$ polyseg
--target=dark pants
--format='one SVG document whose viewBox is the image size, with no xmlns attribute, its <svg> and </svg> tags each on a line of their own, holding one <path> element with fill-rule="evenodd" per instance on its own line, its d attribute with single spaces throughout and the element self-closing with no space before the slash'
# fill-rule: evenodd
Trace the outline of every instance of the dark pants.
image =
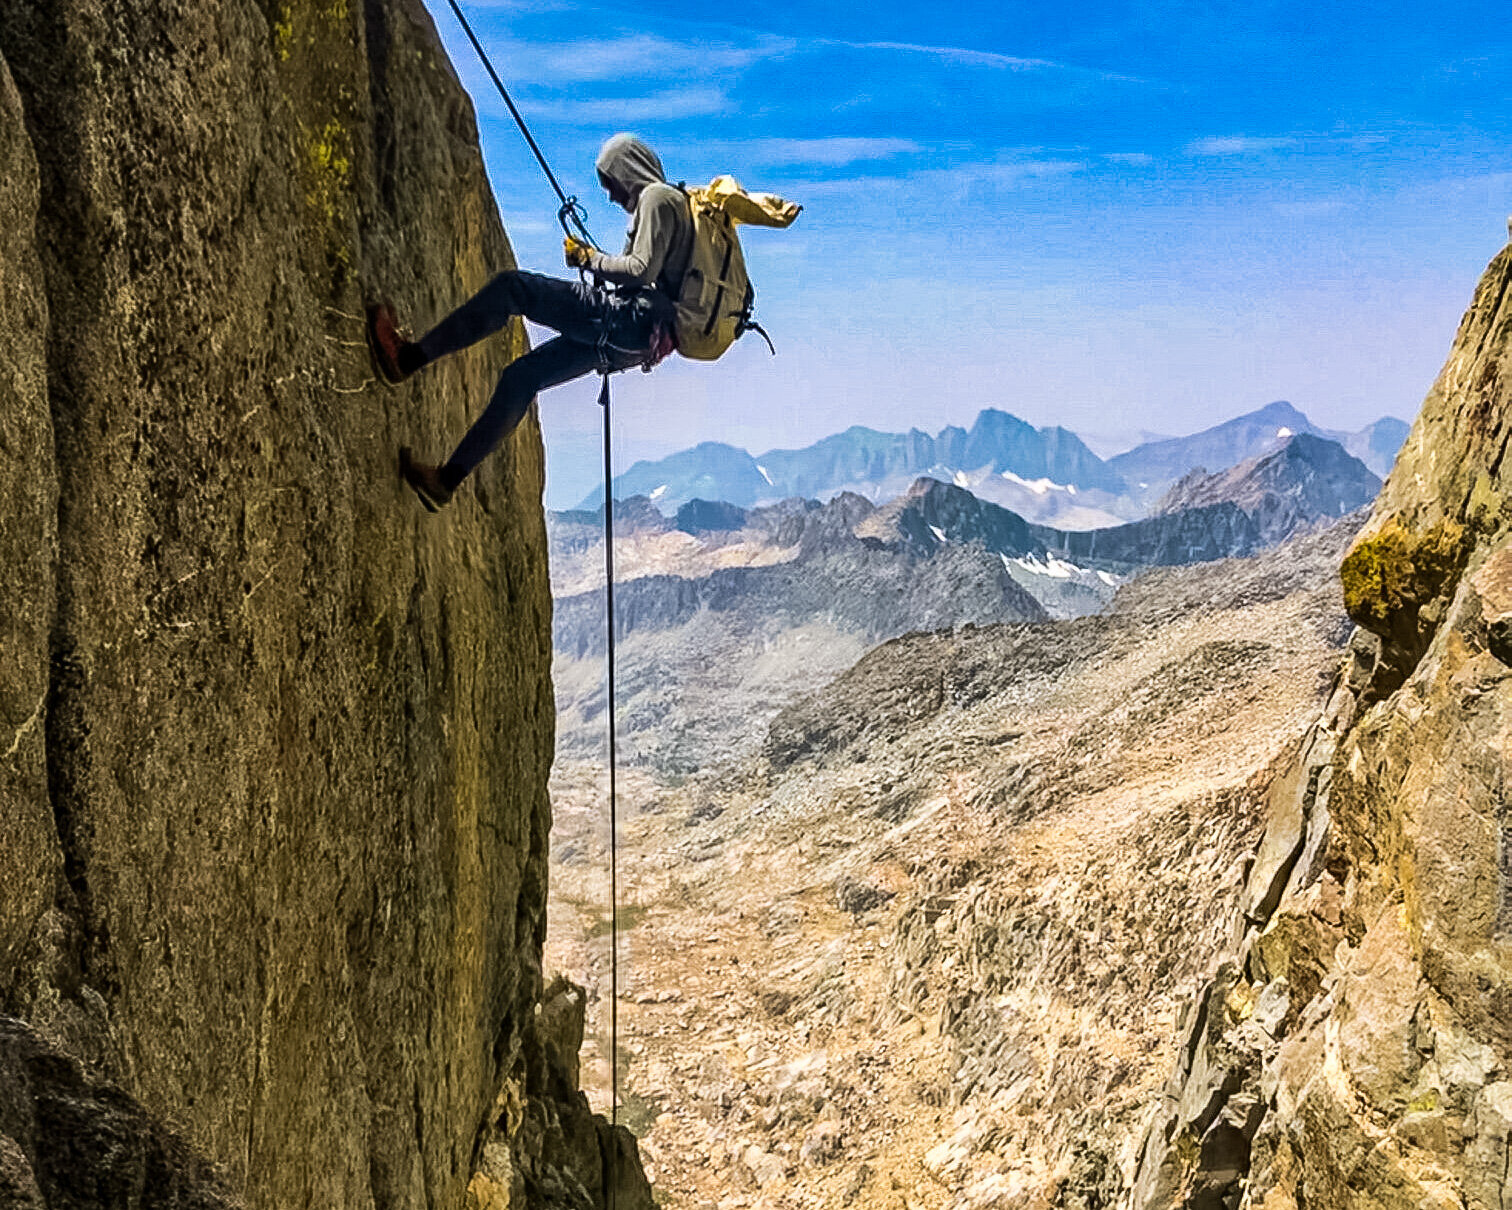
<svg viewBox="0 0 1512 1210">
<path fill-rule="evenodd" d="M 617 294 L 597 286 L 520 271 L 504 271 L 418 341 L 427 363 L 465 348 L 500 330 L 512 316 L 522 316 L 561 333 L 515 360 L 503 371 L 490 401 L 441 471 L 453 485 L 461 482 L 518 425 L 538 392 L 602 369 L 623 370 L 642 362 L 663 304 L 655 293 Z"/>
</svg>

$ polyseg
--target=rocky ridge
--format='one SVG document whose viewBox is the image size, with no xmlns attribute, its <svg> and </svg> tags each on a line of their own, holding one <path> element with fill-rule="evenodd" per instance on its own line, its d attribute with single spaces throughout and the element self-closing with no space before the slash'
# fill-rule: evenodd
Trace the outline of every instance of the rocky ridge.
<svg viewBox="0 0 1512 1210">
<path fill-rule="evenodd" d="M 641 630 L 666 630 L 684 623 L 700 612 L 738 613 L 752 626 L 767 619 L 793 625 L 824 616 L 875 641 L 911 629 L 947 626 L 966 620 L 1038 619 L 1047 616 L 1041 606 L 1013 580 L 998 553 L 977 543 L 957 543 L 945 548 L 886 543 L 859 531 L 875 508 L 862 497 L 844 493 L 822 506 L 761 511 L 755 523 L 768 532 L 774 560 L 715 567 L 696 577 L 638 574 L 633 565 L 616 584 L 616 634 L 627 637 Z M 603 652 L 603 591 L 597 589 L 557 599 L 554 623 L 556 650 L 577 657 Z M 722 540 L 713 545 L 714 552 L 728 551 L 730 544 Z"/>
<path fill-rule="evenodd" d="M 590 1117 L 539 1017 L 553 719 L 540 439 L 529 421 L 439 524 L 418 511 L 393 472 L 396 444 L 441 448 L 523 340 L 517 331 L 394 393 L 374 383 L 362 339 L 363 302 L 390 293 L 420 323 L 437 316 L 512 258 L 485 179 L 472 111 L 420 3 L 19 2 L 0 8 L 0 462 L 7 506 L 0 522 L 0 651 L 0 1015 L 0 1174 L 33 1205 L 450 1206 L 603 1205 L 605 1151 L 625 1143 Z M 114 1149 L 90 1190 L 59 1169 L 59 1148 L 76 1170 L 98 1143 Z M 648 1203 L 627 1159 L 620 1206 Z"/>
<path fill-rule="evenodd" d="M 1374 493 L 1374 477 L 1334 443 L 1303 436 L 1269 456 L 1212 477 L 1196 472 L 1165 498 L 1163 509 L 1145 520 L 1103 529 L 1070 532 L 1039 525 L 957 486 L 924 476 L 881 508 L 855 493 L 840 493 L 825 504 L 796 498 L 750 511 L 722 502 L 691 500 L 669 520 L 643 496 L 616 504 L 617 635 L 678 627 L 703 610 L 747 615 L 749 627 L 760 619 L 783 618 L 794 624 L 820 614 L 874 641 L 914 629 L 1022 618 L 1077 616 L 1102 609 L 1123 577 L 1143 567 L 1191 563 L 1249 554 L 1367 503 Z M 552 513 L 550 525 L 557 599 L 555 646 L 573 657 L 602 651 L 603 513 Z"/>
<path fill-rule="evenodd" d="M 1512 1197 L 1512 1016 L 1512 947 L 1505 789 L 1512 685 L 1505 631 L 1512 609 L 1512 517 L 1503 455 L 1512 432 L 1508 286 L 1512 281 L 1512 248 L 1486 270 L 1451 352 L 1368 522 L 1342 564 L 1345 602 L 1361 628 L 1329 702 L 1273 790 L 1270 820 L 1228 927 L 1231 939 L 1216 974 L 1192 1002 L 1175 1072 L 1145 1139 L 1131 1203 L 1143 1210 L 1174 1205 L 1230 1206 L 1268 1210 L 1452 1207 L 1498 1210 Z"/>
</svg>

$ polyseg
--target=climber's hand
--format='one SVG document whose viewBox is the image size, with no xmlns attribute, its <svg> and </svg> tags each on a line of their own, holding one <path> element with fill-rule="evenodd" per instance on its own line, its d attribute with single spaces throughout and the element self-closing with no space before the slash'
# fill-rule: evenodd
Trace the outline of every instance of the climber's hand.
<svg viewBox="0 0 1512 1210">
<path fill-rule="evenodd" d="M 590 261 L 593 250 L 590 246 L 569 235 L 564 240 L 564 250 L 566 265 L 571 268 L 584 269 L 590 267 Z"/>
</svg>

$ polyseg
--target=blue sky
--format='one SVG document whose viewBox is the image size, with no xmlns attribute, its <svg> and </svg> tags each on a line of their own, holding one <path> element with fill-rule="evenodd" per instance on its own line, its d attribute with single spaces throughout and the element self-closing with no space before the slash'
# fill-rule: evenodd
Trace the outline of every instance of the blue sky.
<svg viewBox="0 0 1512 1210">
<path fill-rule="evenodd" d="M 1410 419 L 1440 366 L 1480 271 L 1505 240 L 1512 203 L 1512 30 L 1504 4 L 1092 2 L 1075 6 L 797 2 L 714 22 L 709 7 L 669 2 L 592 6 L 560 0 L 472 0 L 465 9 L 567 189 L 584 199 L 599 243 L 618 245 L 626 219 L 594 185 L 592 157 L 607 134 L 631 129 L 659 150 L 672 179 L 705 180 L 722 171 L 805 204 L 791 231 L 749 231 L 744 240 L 762 321 L 778 344 L 776 359 L 753 337 L 712 365 L 677 362 L 615 380 L 618 465 L 712 439 L 761 451 L 803 445 L 855 423 L 891 430 L 968 422 L 987 405 L 1089 434 L 1187 433 L 1284 397 L 1325 426 L 1354 429 L 1386 413 Z M 553 195 L 442 0 L 426 0 L 476 106 L 489 172 L 521 267 L 563 273 Z M 574 503 L 598 473 L 596 384 L 585 380 L 542 397 L 552 507 Z"/>
</svg>

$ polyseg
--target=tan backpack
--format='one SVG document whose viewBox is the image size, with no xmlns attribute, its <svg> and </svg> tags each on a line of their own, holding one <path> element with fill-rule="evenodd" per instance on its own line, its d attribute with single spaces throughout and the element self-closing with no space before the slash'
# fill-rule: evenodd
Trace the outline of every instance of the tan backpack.
<svg viewBox="0 0 1512 1210">
<path fill-rule="evenodd" d="M 716 360 L 747 330 L 756 330 L 766 339 L 766 334 L 752 319 L 754 289 L 747 275 L 743 254 L 735 229 L 739 223 L 784 229 L 792 224 L 803 207 L 774 195 L 746 193 L 732 176 L 722 175 L 705 187 L 685 188 L 694 225 L 693 249 L 676 304 L 675 334 L 677 350 L 685 357 L 701 360 Z"/>
</svg>

